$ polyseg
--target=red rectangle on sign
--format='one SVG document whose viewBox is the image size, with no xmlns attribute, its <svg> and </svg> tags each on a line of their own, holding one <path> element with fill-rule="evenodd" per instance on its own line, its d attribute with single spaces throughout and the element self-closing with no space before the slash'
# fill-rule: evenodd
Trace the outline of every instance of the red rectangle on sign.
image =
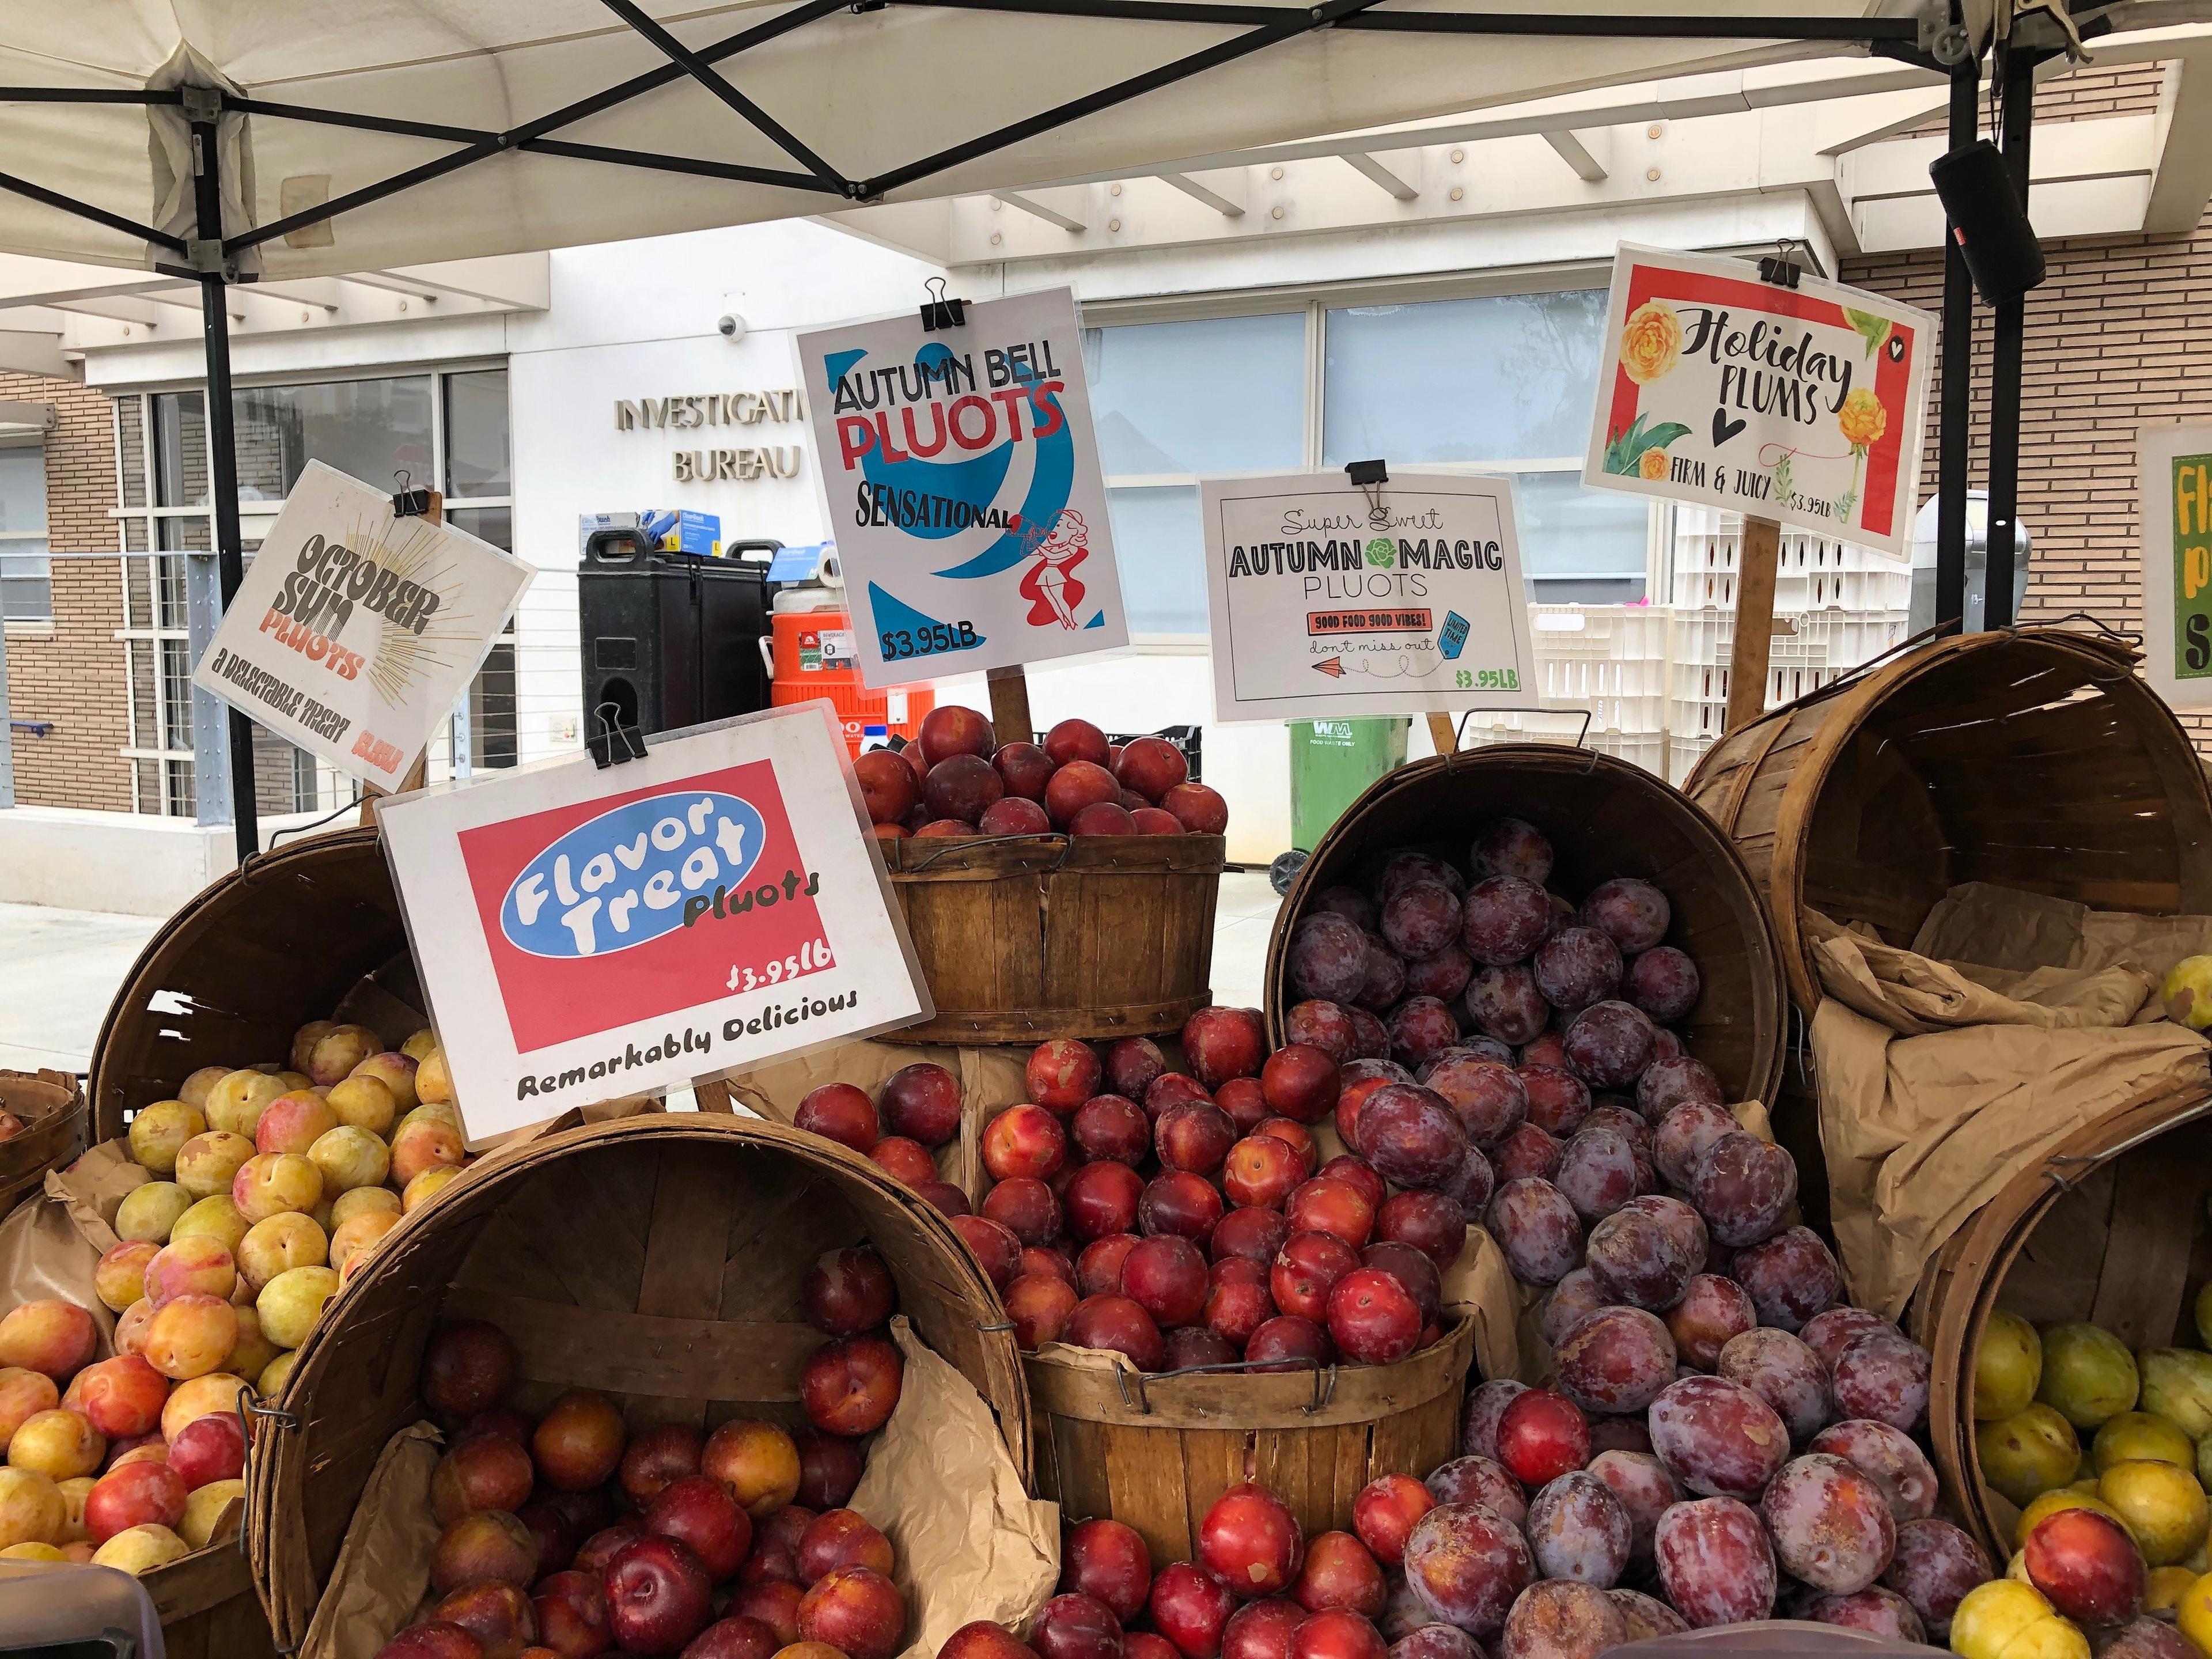
<svg viewBox="0 0 2212 1659">
<path fill-rule="evenodd" d="M 772 763 L 763 759 L 658 786 L 461 831 L 458 842 L 517 1049 L 527 1053 L 615 1028 L 677 1014 L 737 992 L 788 982 L 832 966 L 813 896 L 818 883 L 802 861 Z"/>
<path fill-rule="evenodd" d="M 1308 613 L 1307 624 L 1310 636 L 1359 633 L 1367 634 L 1400 632 L 1426 633 L 1434 626 L 1432 611 L 1425 608 L 1328 611 Z"/>
</svg>

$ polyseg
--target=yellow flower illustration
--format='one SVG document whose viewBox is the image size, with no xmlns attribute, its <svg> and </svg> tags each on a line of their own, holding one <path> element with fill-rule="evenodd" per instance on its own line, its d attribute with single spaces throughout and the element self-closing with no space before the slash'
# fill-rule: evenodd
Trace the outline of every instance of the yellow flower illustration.
<svg viewBox="0 0 2212 1659">
<path fill-rule="evenodd" d="M 1668 476 L 1669 465 L 1664 448 L 1654 447 L 1644 450 L 1638 461 L 1638 471 L 1641 477 L 1647 481 L 1662 481 Z"/>
<path fill-rule="evenodd" d="M 1662 301 L 1652 300 L 1638 307 L 1626 319 L 1620 349 L 1620 362 L 1631 380 L 1639 385 L 1649 385 L 1667 374 L 1676 366 L 1683 342 L 1683 331 L 1676 313 Z"/>
<path fill-rule="evenodd" d="M 1862 386 L 1848 393 L 1838 414 L 1839 428 L 1845 439 L 1857 449 L 1867 449 L 1881 440 L 1887 428 L 1887 410 L 1878 397 L 1870 389 Z"/>
</svg>

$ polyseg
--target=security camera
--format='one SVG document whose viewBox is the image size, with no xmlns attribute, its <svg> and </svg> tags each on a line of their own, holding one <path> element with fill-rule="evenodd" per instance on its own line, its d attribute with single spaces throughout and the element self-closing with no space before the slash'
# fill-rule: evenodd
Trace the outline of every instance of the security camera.
<svg viewBox="0 0 2212 1659">
<path fill-rule="evenodd" d="M 720 333 L 734 343 L 743 338 L 746 330 L 746 326 L 742 318 L 732 313 L 726 313 L 718 318 L 716 325 Z"/>
</svg>

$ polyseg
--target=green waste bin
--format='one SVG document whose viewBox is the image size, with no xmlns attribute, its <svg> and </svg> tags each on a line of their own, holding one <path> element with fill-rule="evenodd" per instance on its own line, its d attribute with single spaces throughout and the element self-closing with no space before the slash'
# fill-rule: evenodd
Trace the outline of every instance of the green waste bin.
<svg viewBox="0 0 2212 1659">
<path fill-rule="evenodd" d="M 1291 782 L 1294 847 L 1310 852 L 1351 804 L 1384 774 L 1406 763 L 1409 720 L 1400 717 L 1289 722 Z"/>
</svg>

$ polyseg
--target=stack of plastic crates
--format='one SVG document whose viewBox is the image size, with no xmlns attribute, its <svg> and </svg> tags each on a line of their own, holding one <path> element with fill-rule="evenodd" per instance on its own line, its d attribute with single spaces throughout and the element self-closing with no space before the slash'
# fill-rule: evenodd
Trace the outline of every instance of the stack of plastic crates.
<svg viewBox="0 0 2212 1659">
<path fill-rule="evenodd" d="M 1765 708 L 1775 708 L 1820 689 L 1903 640 L 1908 629 L 1911 571 L 1905 562 L 1814 533 L 1786 528 L 1780 538 Z M 1680 784 L 1724 729 L 1742 523 L 1739 515 L 1677 507 L 1670 595 L 1674 617 L 1668 691 L 1668 777 Z"/>
<path fill-rule="evenodd" d="M 1587 711 L 1592 718 L 1583 745 L 1660 773 L 1666 764 L 1666 720 L 1672 615 L 1665 606 L 1531 605 L 1530 612 L 1539 694 L 1547 710 Z M 1571 738 L 1575 727 L 1548 718 L 1524 723 L 1517 714 L 1478 711 L 1468 720 L 1464 740 L 1468 743 Z"/>
</svg>

